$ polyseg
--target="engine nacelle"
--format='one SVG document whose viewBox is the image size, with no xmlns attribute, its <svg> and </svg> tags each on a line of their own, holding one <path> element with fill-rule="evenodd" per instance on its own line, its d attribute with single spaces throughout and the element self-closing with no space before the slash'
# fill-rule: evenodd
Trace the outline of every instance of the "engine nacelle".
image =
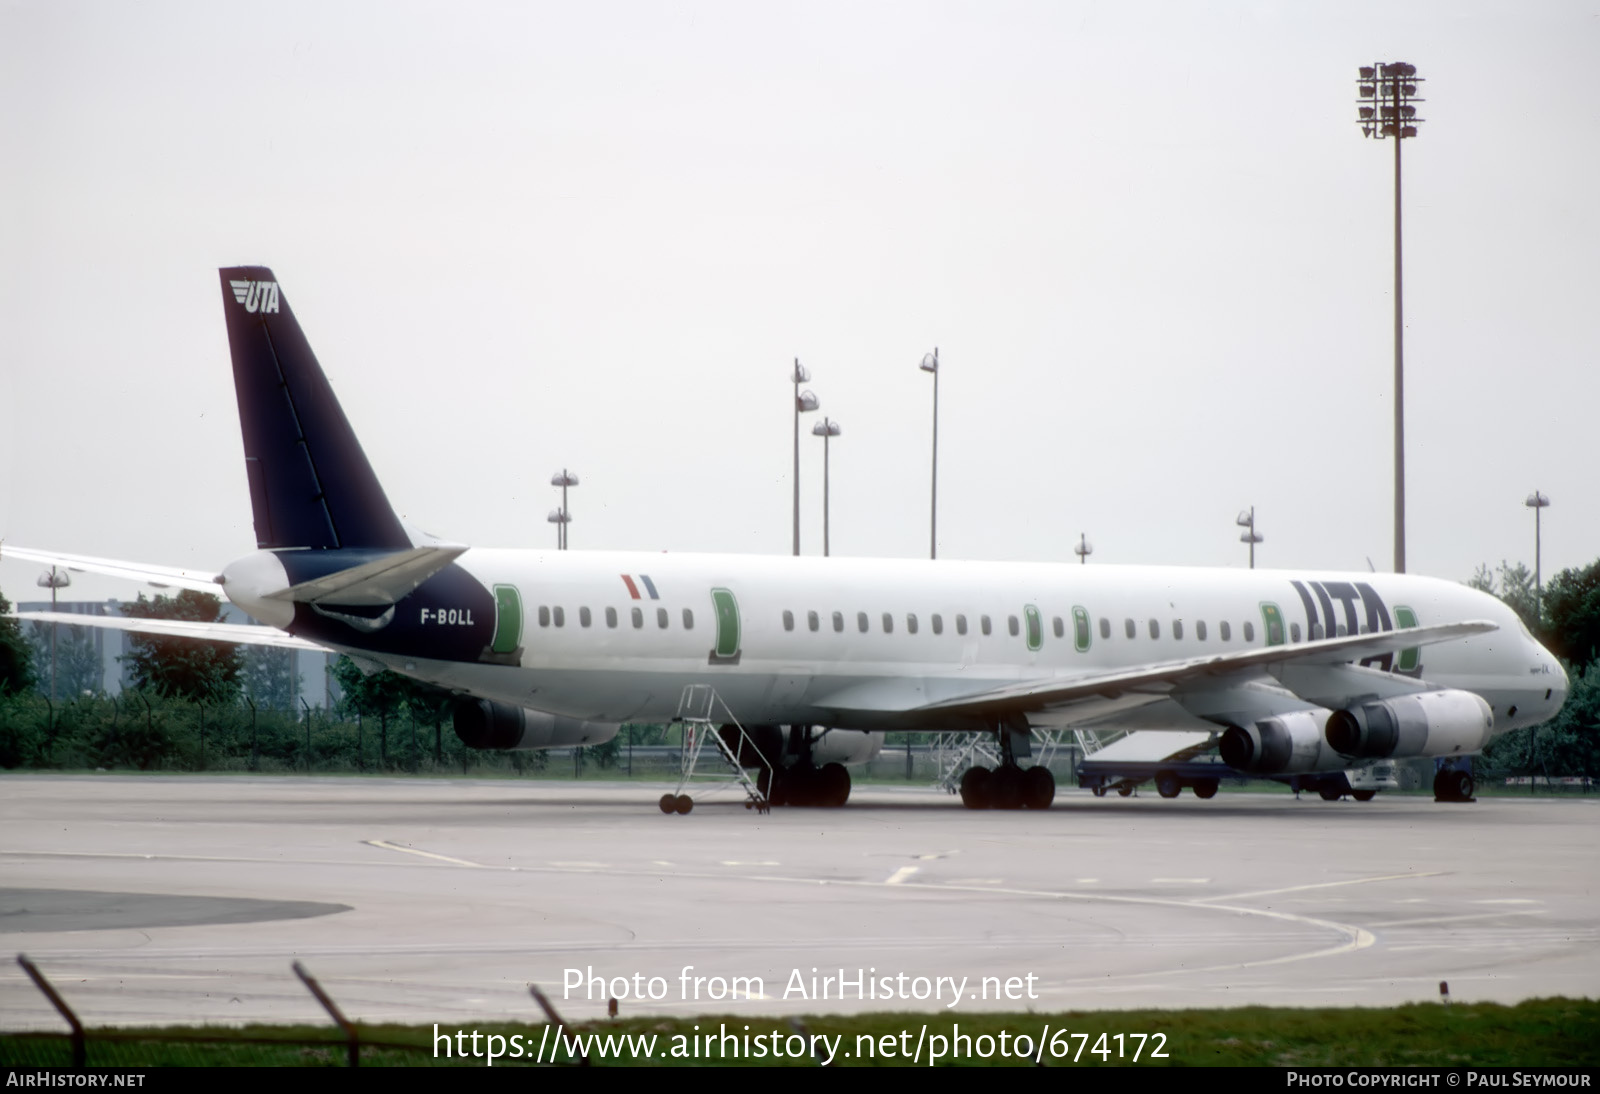
<svg viewBox="0 0 1600 1094">
<path fill-rule="evenodd" d="M 1491 707 L 1478 695 L 1460 690 L 1448 689 L 1355 704 L 1330 716 L 1326 728 L 1326 741 L 1342 756 L 1358 758 L 1427 757 L 1476 753 L 1486 744 L 1494 729 Z"/>
<path fill-rule="evenodd" d="M 847 765 L 865 763 L 877 757 L 883 748 L 884 733 L 852 730 L 830 729 L 812 744 L 812 762 L 819 767 L 831 762 L 835 762 Z"/>
<path fill-rule="evenodd" d="M 1331 713 L 1327 709 L 1318 708 L 1265 718 L 1246 726 L 1232 725 L 1223 734 L 1219 742 L 1219 754 L 1227 765 L 1241 772 L 1268 775 L 1324 771 L 1341 768 L 1343 761 L 1324 746 L 1324 728 Z"/>
<path fill-rule="evenodd" d="M 511 751 L 597 745 L 611 740 L 621 728 L 618 724 L 589 722 L 485 700 L 467 700 L 457 704 L 452 717 L 454 731 L 463 744 L 475 749 Z"/>
<path fill-rule="evenodd" d="M 741 766 L 756 767 L 765 765 L 780 766 L 785 758 L 795 758 L 789 749 L 789 735 L 784 726 L 745 726 L 745 739 L 741 740 L 737 727 L 730 724 L 719 727 L 719 734 L 731 750 L 736 750 Z M 848 765 L 868 762 L 882 751 L 884 733 L 852 730 L 830 729 L 817 736 L 811 743 L 811 756 L 813 764 L 818 767 L 834 762 Z"/>
</svg>

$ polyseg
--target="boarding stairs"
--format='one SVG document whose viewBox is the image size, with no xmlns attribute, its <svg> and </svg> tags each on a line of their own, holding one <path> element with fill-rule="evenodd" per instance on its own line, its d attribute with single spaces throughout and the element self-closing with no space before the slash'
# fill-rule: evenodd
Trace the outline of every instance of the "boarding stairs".
<svg viewBox="0 0 1600 1094">
<path fill-rule="evenodd" d="M 704 787 L 697 796 L 701 797 L 727 787 L 738 786 L 744 795 L 746 807 L 764 813 L 770 812 L 770 802 L 760 786 L 772 786 L 772 771 L 768 760 L 760 751 L 714 687 L 707 683 L 684 686 L 674 720 L 683 726 L 683 747 L 680 754 L 680 775 L 675 794 L 681 798 L 688 797 L 685 788 L 695 779 Z M 752 780 L 739 759 L 740 752 L 759 757 L 766 777 L 760 781 Z M 731 746 L 721 731 L 722 726 L 733 726 L 737 743 Z M 722 761 L 718 765 L 707 755 L 705 765 L 711 770 L 702 770 L 702 755 L 708 752 L 708 746 Z"/>
</svg>

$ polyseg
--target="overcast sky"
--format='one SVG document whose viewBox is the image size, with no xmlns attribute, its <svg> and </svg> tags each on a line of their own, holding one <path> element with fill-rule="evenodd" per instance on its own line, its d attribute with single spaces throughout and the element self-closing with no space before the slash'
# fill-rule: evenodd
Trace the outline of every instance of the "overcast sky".
<svg viewBox="0 0 1600 1094">
<path fill-rule="evenodd" d="M 25 546 L 216 569 L 254 546 L 216 267 L 248 262 L 272 266 L 397 508 L 412 525 L 478 546 L 553 546 L 551 472 L 574 469 L 572 547 L 785 553 L 791 548 L 791 360 L 844 431 L 831 447 L 834 554 L 927 557 L 932 388 L 918 361 L 940 347 L 939 557 L 1071 561 L 1080 532 L 1095 544 L 1091 562 L 1246 566 L 1235 514 L 1255 505 L 1264 566 L 1388 570 L 1392 556 L 1392 144 L 1364 139 L 1355 121 L 1358 65 L 1406 59 L 1425 77 L 1422 135 L 1404 144 L 1409 570 L 1464 581 L 1481 564 L 1534 559 L 1530 491 L 1545 492 L 1544 573 L 1600 556 L 1600 211 L 1600 3 L 455 3 L 0 3 L 0 537 Z M 806 418 L 802 434 L 803 549 L 821 553 L 822 447 Z M 30 600 L 38 567 L 0 562 L 0 590 Z M 80 581 L 83 595 L 111 596 L 128 585 Z"/>
</svg>

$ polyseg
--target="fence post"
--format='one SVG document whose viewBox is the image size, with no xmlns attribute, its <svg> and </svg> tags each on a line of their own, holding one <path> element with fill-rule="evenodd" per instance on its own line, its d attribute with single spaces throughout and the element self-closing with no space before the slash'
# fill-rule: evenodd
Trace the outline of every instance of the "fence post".
<svg viewBox="0 0 1600 1094">
<path fill-rule="evenodd" d="M 18 954 L 17 961 L 30 978 L 69 1024 L 72 1030 L 71 1038 L 73 1059 L 72 1068 L 82 1071 L 86 1066 L 86 1044 L 84 1027 L 75 1014 L 36 966 L 24 954 Z"/>
<path fill-rule="evenodd" d="M 306 770 L 309 775 L 311 772 L 311 734 L 312 726 L 311 711 L 308 704 L 303 697 L 301 701 L 305 711 L 306 723 Z"/>
<path fill-rule="evenodd" d="M 334 1002 L 320 986 L 316 980 L 308 974 L 299 962 L 292 962 L 292 970 L 329 1014 L 347 1038 L 348 1067 L 359 1067 L 359 1032 L 356 1026 L 345 1017 Z"/>
<path fill-rule="evenodd" d="M 259 760 L 259 752 L 257 734 L 257 708 L 253 697 L 247 697 L 247 702 L 250 707 L 252 716 L 251 721 L 252 730 L 251 735 L 251 748 L 250 771 L 258 770 Z"/>
</svg>

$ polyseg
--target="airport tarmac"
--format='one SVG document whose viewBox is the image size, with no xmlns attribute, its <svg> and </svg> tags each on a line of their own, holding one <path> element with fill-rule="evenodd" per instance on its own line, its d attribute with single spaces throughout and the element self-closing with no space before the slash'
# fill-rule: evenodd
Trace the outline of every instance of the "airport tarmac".
<svg viewBox="0 0 1600 1094">
<path fill-rule="evenodd" d="M 1458 1001 L 1600 995 L 1599 800 L 1490 798 L 1461 806 L 1387 794 L 1370 803 L 1233 791 L 1212 800 L 1098 797 L 1066 789 L 1049 812 L 972 812 L 933 789 L 859 787 L 844 810 L 782 809 L 760 816 L 726 795 L 679 817 L 658 812 L 659 784 L 493 780 L 25 775 L 0 779 L 0 1029 L 58 1029 L 63 1024 L 9 956 L 26 952 L 90 1025 L 328 1020 L 289 968 L 300 960 L 355 1020 L 448 1024 L 539 1019 L 526 985 L 539 984 L 569 1021 L 601 1016 L 615 994 L 624 1014 L 1120 1009 L 1137 1007 L 1382 1005 L 1437 999 L 1441 980 Z"/>
</svg>

